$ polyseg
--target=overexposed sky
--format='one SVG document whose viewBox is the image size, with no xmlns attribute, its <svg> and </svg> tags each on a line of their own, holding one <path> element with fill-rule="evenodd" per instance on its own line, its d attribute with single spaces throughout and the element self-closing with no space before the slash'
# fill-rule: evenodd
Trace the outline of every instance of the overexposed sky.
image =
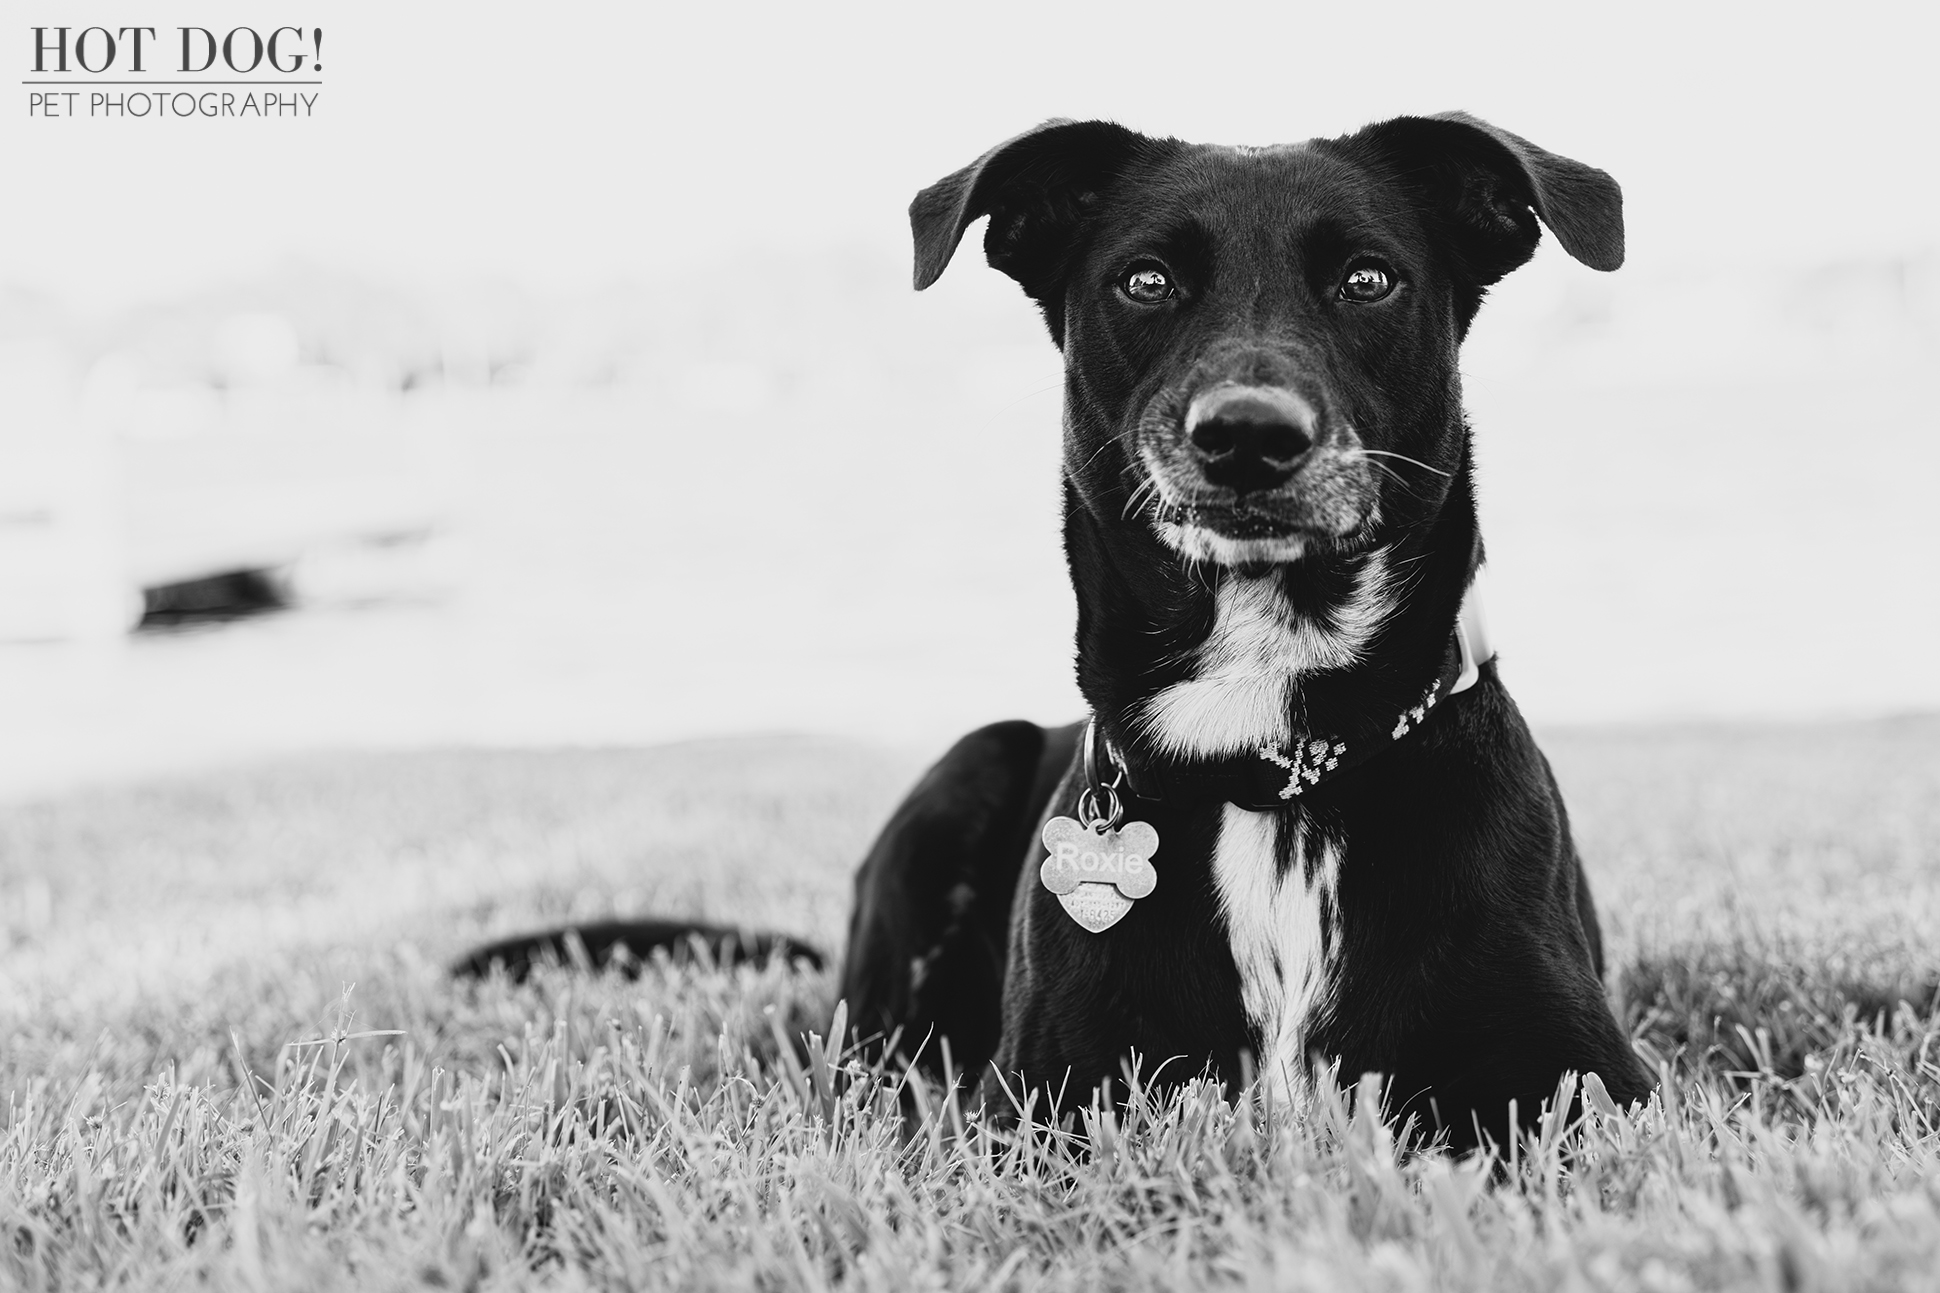
<svg viewBox="0 0 1940 1293">
<path fill-rule="evenodd" d="M 882 269 L 909 256 L 905 207 L 915 191 L 1046 116 L 1102 116 L 1191 139 L 1260 143 L 1344 132 L 1391 114 L 1464 108 L 1618 176 L 1626 191 L 1631 263 L 1608 280 L 1550 251 L 1498 291 L 1464 358 L 1493 572 L 1491 614 L 1520 701 L 1538 721 L 1875 713 L 1935 704 L 1929 583 L 1936 549 L 1923 493 L 1939 443 L 1925 377 L 1940 226 L 1932 4 L 1656 5 L 986 3 L 964 6 L 377 3 L 372 0 L 2 0 L 14 100 L 0 115 L 0 290 L 34 288 L 83 317 L 304 263 L 311 284 L 339 269 L 444 301 L 440 327 L 478 302 L 634 283 L 655 349 L 634 385 L 430 393 L 413 406 L 468 430 L 439 444 L 463 594 L 429 607 L 291 616 L 74 660 L 21 647 L 0 664 L 0 711 L 31 714 L 0 786 L 335 743 L 626 741 L 789 727 L 927 742 L 1007 713 L 1060 721 L 1080 707 L 1069 673 L 1070 598 L 1056 552 L 1057 358 L 1013 284 L 966 262 L 925 299 L 882 291 Z M 148 77 L 166 80 L 176 26 L 325 29 L 314 119 L 30 119 L 32 27 L 156 26 Z M 337 487 L 304 463 L 377 471 L 397 450 L 383 429 L 324 401 L 287 442 L 220 434 L 122 441 L 131 549 L 150 557 L 170 534 L 256 541 Z M 194 322 L 179 310 L 150 324 L 192 350 Z M 1 390 L 0 432 L 31 423 Z M 31 336 L 14 371 L 42 381 Z M 742 490 L 730 507 L 706 487 L 732 477 Z M 721 389 L 765 405 L 719 408 Z"/>
<path fill-rule="evenodd" d="M 81 308 L 107 308 L 295 257 L 420 281 L 497 276 L 543 290 L 581 287 L 719 259 L 741 245 L 903 247 L 910 194 L 1003 137 L 1046 116 L 1110 116 L 1147 131 L 1225 142 L 1264 142 L 1338 133 L 1392 113 L 1464 108 L 1617 175 L 1627 191 L 1633 260 L 1821 259 L 1927 248 L 1940 240 L 1940 189 L 1934 166 L 1936 19 L 1926 3 L 1612 5 L 986 2 L 958 7 L 893 4 L 377 3 L 365 0 L 8 1 L 4 34 L 15 102 L 0 118 L 8 198 L 0 208 L 0 282 L 39 288 Z M 321 95 L 314 120 L 29 119 L 32 26 L 136 23 L 156 26 L 166 51 L 177 25 L 325 28 Z"/>
</svg>

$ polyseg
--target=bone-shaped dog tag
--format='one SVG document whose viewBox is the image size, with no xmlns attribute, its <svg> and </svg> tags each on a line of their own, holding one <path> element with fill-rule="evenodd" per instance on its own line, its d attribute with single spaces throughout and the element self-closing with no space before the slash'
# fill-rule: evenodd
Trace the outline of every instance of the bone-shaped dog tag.
<svg viewBox="0 0 1940 1293">
<path fill-rule="evenodd" d="M 1130 910 L 1134 900 L 1150 895 L 1156 884 L 1156 872 L 1150 861 L 1159 844 L 1157 832 L 1148 822 L 1130 822 L 1118 829 L 1093 830 L 1068 817 L 1056 816 L 1046 823 L 1041 836 L 1048 853 L 1040 868 L 1041 883 L 1056 896 L 1069 915 L 1087 931 L 1098 934 L 1116 923 Z"/>
</svg>

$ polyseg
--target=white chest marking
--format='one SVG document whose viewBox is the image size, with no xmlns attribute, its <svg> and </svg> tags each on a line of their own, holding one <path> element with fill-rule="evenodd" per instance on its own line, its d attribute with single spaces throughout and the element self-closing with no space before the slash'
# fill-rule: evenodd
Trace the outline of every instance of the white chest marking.
<svg viewBox="0 0 1940 1293">
<path fill-rule="evenodd" d="M 1316 844 L 1313 857 L 1294 814 L 1252 812 L 1229 804 L 1224 807 L 1214 858 L 1214 878 L 1242 988 L 1242 1005 L 1261 1036 L 1260 1071 L 1278 1101 L 1298 1102 L 1309 1089 L 1308 1041 L 1312 1026 L 1334 991 L 1341 939 L 1338 887 L 1340 856 L 1334 847 Z M 1277 864 L 1279 834 L 1284 831 L 1292 835 L 1291 862 L 1283 877 Z"/>
<path fill-rule="evenodd" d="M 1370 638 L 1394 607 L 1385 549 L 1367 555 L 1348 599 L 1324 619 L 1296 615 L 1283 597 L 1276 577 L 1226 577 L 1216 592 L 1214 629 L 1197 649 L 1194 676 L 1157 692 L 1146 702 L 1141 719 L 1158 751 L 1179 756 L 1220 757 L 1241 754 L 1290 740 L 1291 686 L 1300 675 L 1348 666 L 1361 659 Z"/>
</svg>

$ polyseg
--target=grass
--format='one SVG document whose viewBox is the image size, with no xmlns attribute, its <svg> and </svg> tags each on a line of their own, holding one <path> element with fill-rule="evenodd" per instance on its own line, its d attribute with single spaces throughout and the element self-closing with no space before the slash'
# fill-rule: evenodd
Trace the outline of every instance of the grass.
<svg viewBox="0 0 1940 1293">
<path fill-rule="evenodd" d="M 451 983 L 438 967 L 470 941 L 541 920 L 646 910 L 772 924 L 839 947 L 849 868 L 917 762 L 879 751 L 810 740 L 703 744 L 648 751 L 342 756 L 0 808 L 0 1288 L 817 1288 L 1897 1288 L 1940 1284 L 1940 720 L 1839 727 L 1552 734 L 1548 739 L 1606 917 L 1617 1009 L 1666 1080 L 1649 1105 L 1617 1111 L 1590 1091 L 1579 1122 L 1557 1119 L 1492 1162 L 1405 1151 L 1362 1101 L 1331 1092 L 1297 1115 L 1196 1087 L 1161 1102 L 1134 1088 L 1123 1109 L 1034 1110 L 1040 1134 L 1000 1138 L 959 1105 L 831 1046 L 832 981 L 782 967 L 655 966 L 639 983 L 549 971 L 527 986 Z"/>
</svg>

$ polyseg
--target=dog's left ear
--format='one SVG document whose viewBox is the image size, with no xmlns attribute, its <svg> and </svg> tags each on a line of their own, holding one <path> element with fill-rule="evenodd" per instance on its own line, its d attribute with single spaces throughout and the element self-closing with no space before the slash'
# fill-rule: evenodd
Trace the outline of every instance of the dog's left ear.
<svg viewBox="0 0 1940 1293">
<path fill-rule="evenodd" d="M 1371 148 L 1397 168 L 1404 181 L 1425 190 L 1431 205 L 1447 219 L 1459 253 L 1477 288 L 1488 287 L 1533 256 L 1540 234 L 1538 217 L 1571 256 L 1594 269 L 1613 272 L 1624 262 L 1624 235 L 1621 188 L 1607 172 L 1549 152 L 1520 137 L 1459 111 L 1430 117 L 1400 117 L 1371 126 L 1342 142 Z"/>
<path fill-rule="evenodd" d="M 945 270 L 966 228 L 980 216 L 991 216 L 984 247 L 990 264 L 1015 279 L 1051 313 L 1057 282 L 1087 210 L 1140 147 L 1155 142 L 1114 122 L 1054 120 L 1005 141 L 974 162 L 919 192 L 909 208 L 915 247 L 914 285 L 919 291 L 931 285 Z"/>
</svg>

